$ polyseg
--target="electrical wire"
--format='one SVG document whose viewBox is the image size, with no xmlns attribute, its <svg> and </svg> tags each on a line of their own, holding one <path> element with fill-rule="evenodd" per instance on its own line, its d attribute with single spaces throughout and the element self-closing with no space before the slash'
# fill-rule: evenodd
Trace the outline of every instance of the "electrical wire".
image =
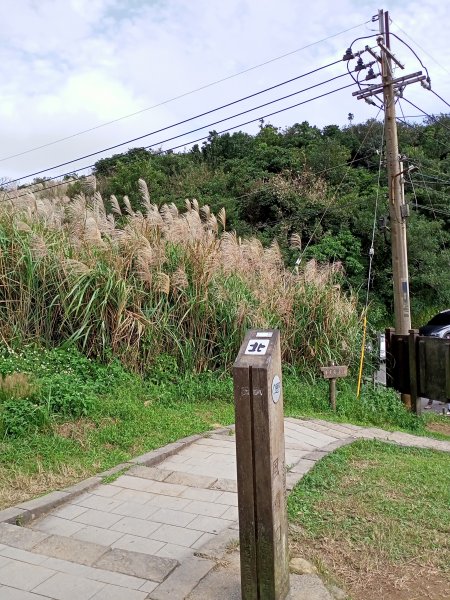
<svg viewBox="0 0 450 600">
<path fill-rule="evenodd" d="M 450 70 L 445 67 L 440 63 L 428 52 L 416 41 L 404 30 L 401 28 L 399 24 L 392 20 L 392 23 L 405 35 L 419 48 L 434 62 L 441 68 L 449 74 L 450 74 Z"/>
<path fill-rule="evenodd" d="M 299 258 L 300 263 L 304 255 L 322 222 L 331 206 L 334 202 L 341 187 L 342 187 L 343 183 L 349 172 L 349 169 L 347 169 L 336 189 L 330 201 L 326 207 L 321 217 L 303 250 Z M 356 152 L 356 156 L 358 152 L 362 147 L 370 133 L 382 109 L 380 109 L 370 125 L 357 151 Z M 348 164 L 349 168 L 357 159 L 356 157 Z"/>
<path fill-rule="evenodd" d="M 0 158 L 1 162 L 39 150 L 73 138 L 110 125 L 145 112 L 162 106 L 213 86 L 224 82 L 262 67 L 274 62 L 282 59 L 338 36 L 371 22 L 367 21 L 359 24 L 306 45 L 302 47 L 263 62 L 226 77 L 220 79 L 166 100 L 154 105 L 90 128 L 59 139 L 6 157 Z"/>
<path fill-rule="evenodd" d="M 16 183 L 23 179 L 33 177 L 88 158 L 107 152 L 143 139 L 150 136 L 192 121 L 201 117 L 218 111 L 241 102 L 264 92 L 275 88 L 315 72 L 316 70 L 289 80 L 253 94 L 183 120 L 176 123 L 108 147 L 56 165 L 19 177 L 10 181 L 10 184 Z M 210 127 L 275 103 L 334 81 L 347 75 L 348 74 L 344 73 L 324 81 L 273 100 L 240 112 L 189 131 L 189 132 L 177 135 L 162 141 L 159 141 L 147 147 L 150 148 L 161 144 L 190 134 L 205 128 Z M 327 67 L 320 67 L 319 70 Z"/>
<path fill-rule="evenodd" d="M 415 108 L 420 111 L 432 121 L 433 121 L 437 120 L 431 115 L 406 98 L 403 98 L 403 100 Z M 450 132 L 450 128 L 446 126 L 441 122 L 438 123 L 445 129 Z"/>
<path fill-rule="evenodd" d="M 406 42 L 399 36 L 396 34 L 392 32 L 390 32 L 390 36 L 391 35 L 397 39 L 407 47 L 414 55 L 419 62 L 422 67 L 426 72 L 427 76 L 427 81 L 430 82 L 430 78 L 428 70 L 424 63 L 423 63 L 421 59 L 411 46 Z"/>
<path fill-rule="evenodd" d="M 433 89 L 428 90 L 430 91 L 443 102 L 449 107 L 450 107 L 450 104 L 441 96 Z"/>
<path fill-rule="evenodd" d="M 353 86 L 354 82 L 336 89 L 284 108 L 265 115 L 259 116 L 256 118 L 215 133 L 218 135 L 261 120 L 273 115 L 278 114 L 307 103 L 321 98 Z M 185 147 L 206 139 L 210 136 L 208 134 L 194 140 L 180 144 L 169 149 L 162 150 L 158 151 L 153 154 L 157 155 L 172 151 L 181 147 Z M 56 179 L 60 177 L 70 176 L 81 171 L 95 167 L 95 163 L 76 169 L 76 170 L 48 178 L 47 181 Z M 63 181 L 53 186 L 48 186 L 45 190 L 67 184 L 67 181 Z M 16 199 L 27 195 L 30 193 L 26 192 L 15 197 Z M 186 132 L 176 137 L 182 137 L 192 132 Z M 36 184 L 31 184 L 26 187 L 31 187 Z M 200 129 L 206 128 L 205 126 Z"/>
</svg>

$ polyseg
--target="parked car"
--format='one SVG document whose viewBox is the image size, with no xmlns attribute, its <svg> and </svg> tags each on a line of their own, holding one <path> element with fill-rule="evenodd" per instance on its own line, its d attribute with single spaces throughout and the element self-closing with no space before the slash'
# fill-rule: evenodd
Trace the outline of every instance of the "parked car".
<svg viewBox="0 0 450 600">
<path fill-rule="evenodd" d="M 419 334 L 424 336 L 428 336 L 442 338 L 450 338 L 450 308 L 441 312 L 436 315 L 425 325 L 419 328 Z"/>
</svg>

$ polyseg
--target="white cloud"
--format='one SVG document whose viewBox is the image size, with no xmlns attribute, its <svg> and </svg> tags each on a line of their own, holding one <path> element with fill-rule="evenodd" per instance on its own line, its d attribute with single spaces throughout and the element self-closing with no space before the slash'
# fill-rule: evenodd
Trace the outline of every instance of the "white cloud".
<svg viewBox="0 0 450 600">
<path fill-rule="evenodd" d="M 378 11 L 372 2 L 317 0 L 306 8 L 294 0 L 153 0 L 40 0 L 4 0 L 0 5 L 0 19 L 7 24 L 2 40 L 0 108 L 1 153 L 3 157 L 49 142 L 163 101 L 316 41 L 369 19 Z M 169 104 L 45 149 L 0 163 L 0 174 L 14 177 L 99 149 L 191 116 L 338 59 L 355 36 L 368 35 L 378 26 L 376 22 L 361 27 Z M 430 0 L 409 2 L 406 11 L 403 3 L 397 0 L 390 3 L 393 31 L 404 37 L 397 24 L 443 65 L 450 65 L 446 31 L 447 13 L 446 3 Z M 305 120 L 320 126 L 330 123 L 345 124 L 348 112 L 354 113 L 356 122 L 375 115 L 377 111 L 352 98 L 350 89 L 270 118 L 278 127 Z M 205 124 L 344 72 L 344 62 L 332 68 L 231 108 L 217 116 L 201 119 Z M 449 75 L 421 50 L 414 47 L 430 69 L 436 92 L 450 98 Z M 430 112 L 446 111 L 445 105 L 417 85 L 408 89 L 408 97 Z M 407 63 L 406 72 L 416 71 L 419 65 L 409 51 L 393 40 L 394 51 Z M 338 82 L 280 103 L 279 107 L 287 106 L 342 84 Z M 220 129 L 275 110 L 278 104 L 216 127 Z M 167 137 L 194 128 L 194 124 L 167 133 Z M 161 135 L 143 142 L 149 144 L 165 138 Z M 355 48 L 363 48 L 369 39 L 355 43 Z"/>
</svg>

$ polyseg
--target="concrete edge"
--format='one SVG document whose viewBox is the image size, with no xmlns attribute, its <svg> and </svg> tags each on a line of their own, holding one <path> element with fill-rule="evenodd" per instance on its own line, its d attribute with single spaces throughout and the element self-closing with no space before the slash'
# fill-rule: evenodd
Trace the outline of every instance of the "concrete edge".
<svg viewBox="0 0 450 600">
<path fill-rule="evenodd" d="M 136 465 L 155 466 L 185 447 L 206 436 L 212 432 L 206 432 L 202 434 L 196 434 L 186 437 L 155 450 L 151 451 L 112 468 L 66 488 L 56 490 L 44 495 L 18 504 L 0 511 L 0 523 L 4 522 L 17 525 L 24 525 L 45 514 L 60 505 L 101 484 L 104 478 Z M 223 432 L 229 429 L 224 427 Z"/>
</svg>

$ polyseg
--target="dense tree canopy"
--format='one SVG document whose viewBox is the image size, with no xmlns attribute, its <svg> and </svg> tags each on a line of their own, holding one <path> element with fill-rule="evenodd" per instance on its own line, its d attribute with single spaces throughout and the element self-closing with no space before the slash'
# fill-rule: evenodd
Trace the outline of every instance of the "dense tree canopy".
<svg viewBox="0 0 450 600">
<path fill-rule="evenodd" d="M 374 120 L 341 128 L 332 124 L 320 129 L 304 121 L 282 130 L 262 122 L 256 135 L 239 132 L 220 135 L 213 130 L 204 143 L 182 153 L 149 151 L 139 148 L 97 162 L 95 169 L 101 193 L 105 195 L 128 196 L 134 209 L 139 206 L 138 178 L 146 179 L 152 202 L 159 204 L 172 202 L 181 207 L 186 198 L 197 198 L 200 204 L 208 204 L 214 212 L 225 206 L 227 214 L 227 228 L 236 230 L 238 235 L 255 234 L 266 244 L 277 238 L 288 264 L 293 268 L 298 258 L 340 262 L 343 268 L 342 284 L 362 293 L 364 300 L 367 283 L 369 253 L 375 218 L 374 257 L 370 288 L 372 322 L 382 325 L 392 322 L 392 284 L 386 174 L 384 170 L 382 141 L 383 124 Z M 450 139 L 450 116 L 443 115 L 420 124 L 399 123 L 399 142 L 405 169 L 412 165 L 418 167 L 405 175 L 405 193 L 411 209 L 408 227 L 412 309 L 414 324 L 418 325 L 433 312 L 450 306 Z M 296 233 L 297 247 L 291 249 L 289 240 Z"/>
</svg>

